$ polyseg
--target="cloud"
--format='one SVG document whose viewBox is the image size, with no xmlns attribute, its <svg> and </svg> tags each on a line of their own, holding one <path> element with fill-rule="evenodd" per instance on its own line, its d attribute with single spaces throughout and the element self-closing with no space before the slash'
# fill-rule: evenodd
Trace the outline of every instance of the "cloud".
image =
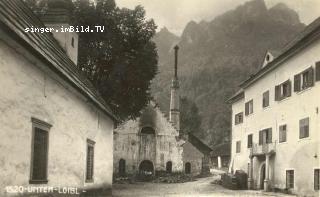
<svg viewBox="0 0 320 197">
<path fill-rule="evenodd" d="M 179 35 L 180 35 L 184 28 L 187 23 L 192 20 L 196 21 L 207 20 L 211 20 L 215 17 L 222 14 L 227 11 L 235 8 L 239 5 L 247 1 L 248 0 L 116 0 L 118 6 L 123 7 L 133 8 L 137 5 L 142 5 L 146 10 L 148 18 L 153 18 L 158 26 L 161 27 L 165 26 L 171 31 Z M 302 21 L 307 24 L 311 22 L 320 15 L 320 0 L 265 0 L 268 7 L 270 7 L 278 3 L 282 2 L 286 4 L 291 8 L 298 12 Z"/>
</svg>

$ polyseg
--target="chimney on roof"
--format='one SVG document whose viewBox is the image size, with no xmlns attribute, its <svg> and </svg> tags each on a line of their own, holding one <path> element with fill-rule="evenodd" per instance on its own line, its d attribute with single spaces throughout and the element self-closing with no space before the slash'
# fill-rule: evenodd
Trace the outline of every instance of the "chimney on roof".
<svg viewBox="0 0 320 197">
<path fill-rule="evenodd" d="M 48 0 L 48 9 L 46 13 L 41 18 L 46 27 L 55 29 L 51 31 L 54 37 L 58 42 L 72 61 L 77 65 L 78 55 L 78 35 L 75 31 L 71 32 L 72 31 L 66 31 L 67 29 L 71 30 L 70 14 L 73 8 L 72 0 Z"/>
</svg>

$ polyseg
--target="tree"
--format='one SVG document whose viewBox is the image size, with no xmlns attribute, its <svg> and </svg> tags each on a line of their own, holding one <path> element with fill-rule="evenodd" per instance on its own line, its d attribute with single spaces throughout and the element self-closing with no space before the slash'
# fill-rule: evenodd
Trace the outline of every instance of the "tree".
<svg viewBox="0 0 320 197">
<path fill-rule="evenodd" d="M 62 3 L 66 0 L 49 0 L 48 6 L 69 8 L 72 12 L 72 23 L 76 26 L 88 26 L 94 30 L 96 25 L 105 27 L 104 32 L 79 32 L 78 66 L 81 71 L 89 78 L 106 101 L 121 120 L 133 119 L 139 116 L 142 108 L 146 106 L 151 99 L 150 87 L 151 81 L 155 76 L 157 72 L 158 57 L 155 43 L 151 40 L 155 34 L 156 26 L 153 20 L 147 20 L 145 17 L 145 11 L 143 7 L 139 6 L 133 9 L 121 8 L 117 7 L 114 0 L 97 0 L 96 5 L 88 0 L 74 0 L 72 9 L 68 3 Z M 72 2 L 70 0 L 65 2 Z"/>
<path fill-rule="evenodd" d="M 203 131 L 202 132 L 201 123 L 201 117 L 197 106 L 194 102 L 190 100 L 186 97 L 182 97 L 180 100 L 180 124 L 181 126 L 180 130 L 181 130 L 180 134 L 185 134 L 192 133 L 198 135 L 196 136 L 201 136 Z"/>
</svg>

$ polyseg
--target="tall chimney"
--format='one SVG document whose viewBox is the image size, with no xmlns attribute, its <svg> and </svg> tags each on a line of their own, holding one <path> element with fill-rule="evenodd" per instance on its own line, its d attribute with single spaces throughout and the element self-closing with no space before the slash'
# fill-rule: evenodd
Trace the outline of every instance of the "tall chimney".
<svg viewBox="0 0 320 197">
<path fill-rule="evenodd" d="M 177 72 L 178 68 L 177 69 L 178 63 L 178 52 L 179 48 L 177 44 L 174 48 L 175 55 L 174 72 L 174 76 L 172 80 L 171 91 L 170 111 L 169 120 L 178 131 L 180 131 L 180 101 L 179 88 L 179 84 Z"/>
<path fill-rule="evenodd" d="M 71 27 L 70 22 L 70 6 L 67 2 L 69 1 L 65 0 L 49 0 L 48 5 L 48 9 L 46 13 L 41 17 L 42 22 L 44 23 L 46 27 L 50 28 L 54 28 L 54 32 L 53 30 L 52 33 L 54 37 L 58 42 L 60 46 L 64 49 L 66 53 L 73 62 L 77 65 L 78 55 L 78 35 L 75 31 L 71 32 L 66 31 L 62 31 L 62 29 L 69 28 Z"/>
</svg>

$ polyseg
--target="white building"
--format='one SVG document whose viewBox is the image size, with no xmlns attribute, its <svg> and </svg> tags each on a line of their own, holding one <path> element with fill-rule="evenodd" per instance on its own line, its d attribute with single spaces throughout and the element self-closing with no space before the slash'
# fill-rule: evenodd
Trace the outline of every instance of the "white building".
<svg viewBox="0 0 320 197">
<path fill-rule="evenodd" d="M 270 52 L 266 52 L 266 58 L 260 70 L 240 85 L 241 90 L 229 100 L 232 105 L 232 146 L 231 169 L 235 170 L 244 170 L 249 174 L 248 187 L 254 189 L 285 189 L 292 193 L 315 196 L 319 196 L 320 144 L 320 24 L 320 17 L 312 23 L 298 36 L 291 42 L 287 44 L 278 56 L 270 58 Z"/>
<path fill-rule="evenodd" d="M 0 0 L 0 82 L 2 89 L 0 93 L 0 179 L 0 196 L 25 196 L 34 194 L 38 196 L 44 193 L 58 193 L 69 194 L 86 190 L 86 194 L 90 194 L 90 190 L 102 189 L 105 195 L 111 194 L 113 163 L 113 130 L 115 117 L 102 98 L 98 95 L 90 82 L 78 72 L 75 64 L 77 55 L 77 36 L 73 33 L 63 36 L 57 34 L 25 32 L 25 28 L 30 27 L 45 28 L 43 24 L 21 0 Z M 43 188 L 42 192 L 35 188 Z M 65 193 L 69 187 L 69 193 Z"/>
</svg>

